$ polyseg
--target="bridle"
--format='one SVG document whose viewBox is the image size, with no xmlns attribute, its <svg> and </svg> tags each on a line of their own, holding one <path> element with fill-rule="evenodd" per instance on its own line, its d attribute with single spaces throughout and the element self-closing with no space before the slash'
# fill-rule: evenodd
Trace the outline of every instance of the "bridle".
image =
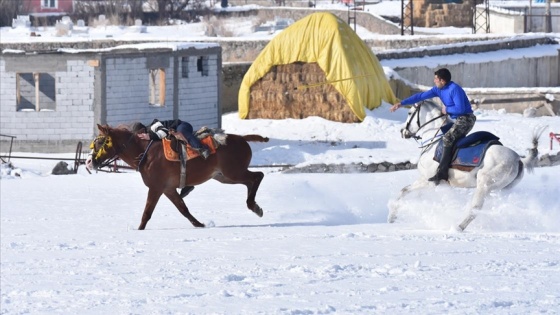
<svg viewBox="0 0 560 315">
<path fill-rule="evenodd" d="M 422 102 L 417 104 L 413 105 L 414 110 L 409 118 L 406 123 L 405 128 L 401 131 L 405 130 L 409 132 L 409 134 L 408 138 L 412 138 L 416 140 L 421 140 L 422 138 L 421 136 L 417 135 L 420 130 L 432 122 L 448 115 L 441 113 L 440 115 L 433 118 L 427 121 L 423 124 L 420 123 L 420 113 L 421 105 L 425 102 Z M 409 128 L 416 115 L 416 123 L 418 128 L 415 133 L 410 132 Z M 441 125 L 436 132 L 437 133 L 441 129 Z M 402 132 L 400 133 L 406 138 Z"/>
<path fill-rule="evenodd" d="M 99 135 L 92 141 L 90 145 L 90 149 L 92 149 L 92 157 L 96 160 L 100 158 L 104 153 L 108 152 L 108 148 L 109 149 L 113 148 L 113 143 L 112 139 L 110 135 Z M 115 162 L 119 158 L 119 154 L 125 150 L 134 137 L 135 135 L 134 133 L 129 137 L 128 141 L 115 149 L 113 149 L 113 155 L 109 158 L 108 158 L 97 167 L 102 168 L 107 166 Z M 96 152 L 95 149 L 95 143 L 102 138 L 103 142 L 100 147 Z"/>
</svg>

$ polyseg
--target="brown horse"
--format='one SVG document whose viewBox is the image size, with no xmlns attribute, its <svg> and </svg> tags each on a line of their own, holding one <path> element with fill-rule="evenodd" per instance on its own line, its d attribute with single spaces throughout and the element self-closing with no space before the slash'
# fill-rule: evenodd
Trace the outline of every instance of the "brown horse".
<svg viewBox="0 0 560 315">
<path fill-rule="evenodd" d="M 136 134 L 126 128 L 112 128 L 107 125 L 103 126 L 98 124 L 99 134 L 91 143 L 92 153 L 91 164 L 95 170 L 106 165 L 119 158 L 140 172 L 145 185 L 149 188 L 147 200 L 139 229 L 143 230 L 150 219 L 161 195 L 164 194 L 195 227 L 205 227 L 191 213 L 177 191 L 180 181 L 180 162 L 170 162 L 165 157 L 161 141 L 149 141 L 139 139 Z M 211 179 L 215 179 L 222 183 L 229 184 L 243 184 L 247 187 L 248 193 L 246 202 L 248 208 L 262 218 L 263 210 L 255 201 L 257 190 L 264 176 L 263 172 L 252 172 L 248 170 L 253 153 L 247 141 L 267 142 L 268 138 L 257 135 L 249 135 L 243 136 L 227 133 L 226 144 L 217 147 L 215 154 L 209 156 L 206 160 L 200 157 L 187 161 L 185 186 L 193 186 L 201 184 Z"/>
</svg>

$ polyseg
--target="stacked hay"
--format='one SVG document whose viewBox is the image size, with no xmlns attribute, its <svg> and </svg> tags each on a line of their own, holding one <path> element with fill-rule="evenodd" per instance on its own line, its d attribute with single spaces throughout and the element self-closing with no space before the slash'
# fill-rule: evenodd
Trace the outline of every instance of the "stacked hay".
<svg viewBox="0 0 560 315">
<path fill-rule="evenodd" d="M 293 118 L 300 119 L 310 116 L 317 116 L 334 121 L 351 123 L 360 121 L 358 117 L 352 112 L 345 99 L 331 84 L 324 83 L 327 81 L 324 71 L 315 63 L 296 62 L 291 64 L 274 66 L 261 79 L 250 87 L 250 108 L 247 118 L 252 119 L 256 118 L 277 119 Z"/>
</svg>

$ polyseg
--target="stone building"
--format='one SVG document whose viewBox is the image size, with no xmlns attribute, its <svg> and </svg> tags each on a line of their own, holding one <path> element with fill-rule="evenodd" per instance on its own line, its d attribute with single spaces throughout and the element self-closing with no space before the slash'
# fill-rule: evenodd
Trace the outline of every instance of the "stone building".
<svg viewBox="0 0 560 315">
<path fill-rule="evenodd" d="M 73 152 L 80 141 L 88 144 L 97 133 L 97 124 L 108 124 L 112 126 L 140 121 L 148 124 L 155 118 L 162 120 L 179 118 L 188 121 L 196 128 L 207 126 L 212 128 L 221 127 L 220 93 L 221 69 L 221 49 L 218 44 L 204 43 L 176 43 L 154 44 L 147 43 L 120 46 L 106 49 L 60 49 L 54 52 L 31 54 L 22 51 L 4 50 L 0 56 L 0 134 L 14 136 L 13 152 Z M 8 152 L 9 137 L 0 137 L 1 151 Z"/>
</svg>

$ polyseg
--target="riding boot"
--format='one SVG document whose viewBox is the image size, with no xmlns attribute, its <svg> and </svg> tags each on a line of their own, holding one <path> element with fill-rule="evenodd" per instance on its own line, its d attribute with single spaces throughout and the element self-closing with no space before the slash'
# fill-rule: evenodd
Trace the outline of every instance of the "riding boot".
<svg viewBox="0 0 560 315">
<path fill-rule="evenodd" d="M 428 181 L 432 181 L 437 185 L 438 185 L 440 180 L 448 180 L 448 173 L 450 164 L 452 160 L 453 152 L 453 148 L 452 146 L 448 147 L 447 146 L 443 146 L 442 155 L 436 174 L 432 177 L 428 179 Z"/>
<path fill-rule="evenodd" d="M 193 189 L 194 191 L 194 186 L 185 186 L 185 187 L 181 189 L 180 193 L 180 197 L 183 198 L 187 196 Z"/>
</svg>

